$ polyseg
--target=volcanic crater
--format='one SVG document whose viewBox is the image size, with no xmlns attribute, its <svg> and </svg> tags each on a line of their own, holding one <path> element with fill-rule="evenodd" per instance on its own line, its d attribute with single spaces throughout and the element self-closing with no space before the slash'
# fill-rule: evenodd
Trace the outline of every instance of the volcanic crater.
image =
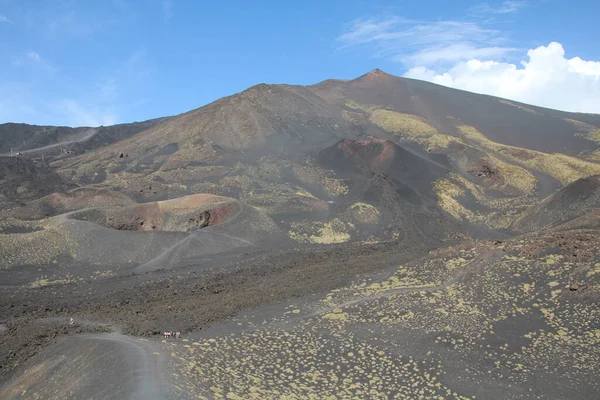
<svg viewBox="0 0 600 400">
<path fill-rule="evenodd" d="M 190 232 L 210 226 L 222 224 L 236 216 L 241 210 L 240 203 L 230 198 L 206 194 L 195 194 L 170 200 L 153 202 L 129 206 L 92 208 L 78 211 L 68 214 L 69 219 L 92 222 L 112 229 L 126 231 L 177 231 Z"/>
</svg>

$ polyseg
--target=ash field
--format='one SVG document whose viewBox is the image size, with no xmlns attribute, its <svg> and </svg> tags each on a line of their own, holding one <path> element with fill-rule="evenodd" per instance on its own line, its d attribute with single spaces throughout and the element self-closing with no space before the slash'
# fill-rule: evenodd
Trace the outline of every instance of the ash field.
<svg viewBox="0 0 600 400">
<path fill-rule="evenodd" d="M 376 69 L 354 80 L 329 80 L 310 86 L 261 84 L 181 115 L 110 127 L 40 127 L 21 124 L 0 124 L 0 150 L 15 148 L 18 156 L 0 156 L 0 399 L 391 399 L 600 399 L 600 115 L 562 112 L 397 77 Z M 164 338 L 165 331 L 180 331 L 181 338 Z"/>
</svg>

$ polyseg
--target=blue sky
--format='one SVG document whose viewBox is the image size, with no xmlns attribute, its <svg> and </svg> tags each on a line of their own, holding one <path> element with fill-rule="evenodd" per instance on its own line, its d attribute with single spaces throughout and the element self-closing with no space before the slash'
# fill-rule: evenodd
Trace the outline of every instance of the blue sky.
<svg viewBox="0 0 600 400">
<path fill-rule="evenodd" d="M 295 2 L 279 1 L 105 0 L 0 0 L 0 122 L 23 122 L 40 124 L 95 125 L 128 122 L 181 113 L 262 82 L 273 83 L 311 84 L 327 78 L 354 78 L 376 67 L 396 75 L 428 80 L 446 85 L 561 109 L 600 113 L 600 2 L 594 1 L 425 1 L 421 2 L 328 0 Z"/>
</svg>

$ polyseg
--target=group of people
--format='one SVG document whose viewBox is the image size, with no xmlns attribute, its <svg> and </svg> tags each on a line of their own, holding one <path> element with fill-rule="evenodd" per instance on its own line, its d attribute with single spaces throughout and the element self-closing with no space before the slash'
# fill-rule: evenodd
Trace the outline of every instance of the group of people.
<svg viewBox="0 0 600 400">
<path fill-rule="evenodd" d="M 179 339 L 181 335 L 182 334 L 178 331 L 165 331 L 163 335 L 163 336 L 165 339 L 172 338 Z"/>
</svg>

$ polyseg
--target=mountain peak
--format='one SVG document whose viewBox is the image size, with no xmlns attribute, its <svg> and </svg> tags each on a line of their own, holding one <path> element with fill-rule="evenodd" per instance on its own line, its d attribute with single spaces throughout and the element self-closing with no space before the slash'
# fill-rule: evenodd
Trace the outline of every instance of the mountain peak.
<svg viewBox="0 0 600 400">
<path fill-rule="evenodd" d="M 363 75 L 356 79 L 354 80 L 357 81 L 385 81 L 390 80 L 397 77 L 390 74 L 389 74 L 378 68 L 375 69 Z"/>
<path fill-rule="evenodd" d="M 367 73 L 366 76 L 371 77 L 379 78 L 382 77 L 392 77 L 392 75 L 387 73 L 384 71 L 378 68 L 375 69 Z"/>
</svg>

